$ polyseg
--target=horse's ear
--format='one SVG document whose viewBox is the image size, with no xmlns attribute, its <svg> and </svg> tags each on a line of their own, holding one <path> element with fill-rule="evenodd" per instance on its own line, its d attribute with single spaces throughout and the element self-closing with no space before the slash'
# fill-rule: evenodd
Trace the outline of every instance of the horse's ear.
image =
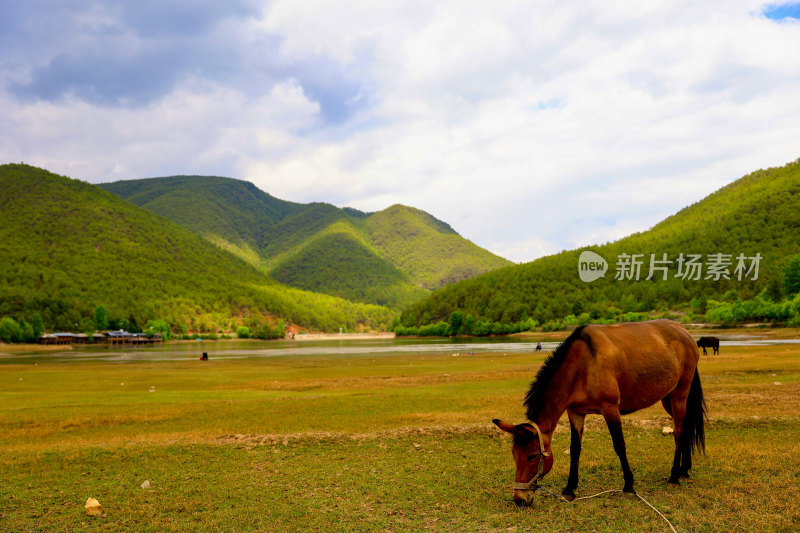
<svg viewBox="0 0 800 533">
<path fill-rule="evenodd" d="M 502 430 L 515 435 L 518 431 L 518 427 L 513 424 L 497 419 L 493 419 L 492 422 L 496 425 Z"/>
</svg>

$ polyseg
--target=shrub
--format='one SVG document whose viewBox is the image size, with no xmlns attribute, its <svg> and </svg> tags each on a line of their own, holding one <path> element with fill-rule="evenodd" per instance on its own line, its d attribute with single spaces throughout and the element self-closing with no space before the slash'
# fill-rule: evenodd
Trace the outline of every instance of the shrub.
<svg viewBox="0 0 800 533">
<path fill-rule="evenodd" d="M 420 334 L 418 328 L 411 326 L 406 327 L 406 326 L 399 325 L 395 327 L 394 331 L 397 336 L 416 336 Z"/>
<path fill-rule="evenodd" d="M 168 340 L 170 335 L 170 326 L 165 320 L 161 319 L 151 320 L 146 323 L 145 332 L 148 337 L 151 337 L 157 333 L 162 333 L 164 340 Z"/>
<path fill-rule="evenodd" d="M 477 321 L 474 326 L 473 331 L 474 335 L 479 336 L 485 336 L 491 334 L 491 323 L 486 321 Z"/>
<path fill-rule="evenodd" d="M 18 323 L 12 318 L 8 317 L 4 317 L 0 322 L 0 340 L 1 340 L 7 343 L 18 342 L 22 342 L 22 331 L 20 328 Z"/>
<path fill-rule="evenodd" d="M 441 321 L 435 324 L 431 324 L 419 327 L 419 336 L 447 336 L 451 325 L 445 322 Z"/>
<path fill-rule="evenodd" d="M 34 333 L 33 327 L 23 319 L 20 319 L 19 324 L 20 333 L 19 342 L 24 342 L 29 343 L 34 342 L 39 338 Z"/>
<path fill-rule="evenodd" d="M 95 330 L 101 331 L 103 330 L 107 330 L 109 326 L 109 323 L 107 319 L 107 311 L 102 305 L 98 305 L 95 310 L 93 324 Z"/>
<path fill-rule="evenodd" d="M 38 313 L 34 313 L 31 324 L 33 331 L 33 336 L 36 341 L 43 334 L 44 330 L 43 321 L 41 315 Z"/>
</svg>

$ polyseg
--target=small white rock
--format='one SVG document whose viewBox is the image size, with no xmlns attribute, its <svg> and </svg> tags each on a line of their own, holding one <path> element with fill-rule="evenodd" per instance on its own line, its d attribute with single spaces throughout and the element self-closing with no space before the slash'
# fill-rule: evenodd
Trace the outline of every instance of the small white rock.
<svg viewBox="0 0 800 533">
<path fill-rule="evenodd" d="M 662 429 L 662 435 L 669 435 L 674 433 L 674 429 L 673 428 L 668 426 L 664 426 Z"/>
<path fill-rule="evenodd" d="M 777 382 L 773 382 L 773 385 L 782 385 L 782 383 L 780 382 L 775 381 Z"/>
<path fill-rule="evenodd" d="M 141 484 L 141 488 L 144 489 L 150 489 L 151 485 L 149 481 L 150 480 L 146 480 Z"/>
<path fill-rule="evenodd" d="M 103 513 L 103 509 L 99 501 L 93 498 L 88 498 L 85 507 L 85 511 L 88 516 L 101 516 Z"/>
</svg>

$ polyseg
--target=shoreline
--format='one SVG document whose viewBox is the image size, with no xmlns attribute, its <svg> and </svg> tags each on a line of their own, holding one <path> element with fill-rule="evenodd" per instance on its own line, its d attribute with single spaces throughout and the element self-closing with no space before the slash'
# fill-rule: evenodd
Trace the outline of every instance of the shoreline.
<svg viewBox="0 0 800 533">
<path fill-rule="evenodd" d="M 774 327 L 761 324 L 746 324 L 728 328 L 721 327 L 708 324 L 686 324 L 686 329 L 694 336 L 711 335 L 729 339 L 740 337 L 753 337 L 765 339 L 800 339 L 800 328 L 794 327 Z M 279 340 L 306 342 L 310 341 L 357 340 L 391 340 L 399 337 L 393 332 L 382 332 L 366 333 L 297 333 L 294 338 L 272 339 Z M 74 345 L 45 345 L 34 343 L 9 344 L 0 342 L 0 352 L 13 353 L 36 351 L 51 351 L 72 350 Z M 487 337 L 506 338 L 512 338 L 548 341 L 557 341 L 562 340 L 570 334 L 572 330 L 560 330 L 547 332 L 535 332 L 529 331 L 504 335 L 491 335 Z M 203 339 L 203 342 L 254 341 L 259 339 Z M 184 342 L 194 342 L 189 340 L 171 339 L 162 344 L 178 344 Z M 426 338 L 418 336 L 409 335 L 404 338 Z M 473 338 L 473 336 L 462 336 L 466 338 Z"/>
<path fill-rule="evenodd" d="M 9 344 L 0 342 L 0 353 L 40 351 L 55 351 L 72 350 L 74 346 L 70 344 L 50 345 L 44 345 L 36 343 L 19 343 Z"/>
<path fill-rule="evenodd" d="M 378 333 L 297 333 L 293 340 L 297 341 L 336 340 L 364 340 L 387 339 L 394 339 L 396 336 L 394 332 L 382 332 Z"/>
</svg>

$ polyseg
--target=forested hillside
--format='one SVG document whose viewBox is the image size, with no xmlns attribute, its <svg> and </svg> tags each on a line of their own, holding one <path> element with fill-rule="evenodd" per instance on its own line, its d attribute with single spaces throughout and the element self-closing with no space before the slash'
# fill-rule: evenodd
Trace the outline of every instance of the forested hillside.
<svg viewBox="0 0 800 533">
<path fill-rule="evenodd" d="M 510 265 L 509 261 L 492 254 L 460 236 L 447 224 L 418 209 L 397 204 L 377 213 L 372 214 L 364 220 L 364 227 L 376 248 L 395 265 L 410 276 L 418 284 L 427 289 L 437 289 L 468 278 L 499 268 Z"/>
<path fill-rule="evenodd" d="M 273 261 L 273 266 L 270 270 L 271 275 L 283 283 L 312 291 L 333 294 L 355 301 L 370 302 L 391 307 L 407 305 L 424 298 L 428 292 L 414 285 L 407 274 L 397 268 L 374 250 L 363 234 L 345 221 L 338 221 L 305 240 L 290 254 L 285 254 L 283 260 Z"/>
<path fill-rule="evenodd" d="M 426 296 L 430 290 L 510 264 L 507 260 L 494 255 L 460 236 L 447 224 L 420 210 L 398 205 L 377 213 L 367 213 L 323 203 L 300 204 L 276 199 L 247 182 L 227 178 L 192 176 L 178 176 L 110 183 L 100 186 L 131 202 L 171 219 L 251 263 L 263 267 L 267 273 L 283 283 L 360 302 L 371 303 L 402 309 Z"/>
<path fill-rule="evenodd" d="M 786 281 L 791 275 L 790 261 L 800 252 L 800 164 L 800 159 L 783 167 L 753 172 L 659 223 L 651 229 L 611 243 L 560 253 L 522 265 L 505 268 L 444 288 L 403 312 L 400 322 L 406 329 L 448 320 L 454 311 L 476 323 L 495 324 L 525 323 L 554 328 L 590 321 L 614 321 L 645 318 L 655 313 L 688 321 L 709 319 L 722 324 L 742 320 L 792 320 L 800 309 L 800 300 L 794 301 L 796 291 Z M 608 269 L 604 277 L 586 282 L 579 276 L 579 258 L 584 250 L 591 250 L 607 261 Z"/>
<path fill-rule="evenodd" d="M 269 238 L 279 222 L 306 209 L 302 205 L 277 199 L 262 191 L 250 183 L 229 178 L 202 176 L 173 176 L 175 177 L 121 181 L 98 185 L 132 203 L 172 220 L 239 256 L 243 259 L 256 265 L 261 262 L 262 250 L 273 244 L 274 239 Z"/>
<path fill-rule="evenodd" d="M 0 315 L 29 321 L 39 312 L 47 329 L 87 331 L 96 306 L 104 306 L 110 319 L 124 319 L 141 326 L 151 319 L 166 319 L 175 331 L 228 329 L 241 322 L 253 325 L 287 323 L 318 330 L 337 331 L 340 327 L 382 329 L 391 321 L 391 312 L 384 307 L 354 303 L 345 300 L 291 288 L 274 281 L 258 269 L 185 228 L 95 186 L 25 165 L 0 165 Z M 243 219 L 260 216 L 262 208 L 248 212 L 244 201 L 238 200 Z M 276 200 L 275 209 L 292 209 Z M 224 231 L 241 231 L 236 223 Z M 248 235 L 243 235 L 240 242 L 247 242 Z M 255 189 L 253 198 L 261 197 Z"/>
</svg>

